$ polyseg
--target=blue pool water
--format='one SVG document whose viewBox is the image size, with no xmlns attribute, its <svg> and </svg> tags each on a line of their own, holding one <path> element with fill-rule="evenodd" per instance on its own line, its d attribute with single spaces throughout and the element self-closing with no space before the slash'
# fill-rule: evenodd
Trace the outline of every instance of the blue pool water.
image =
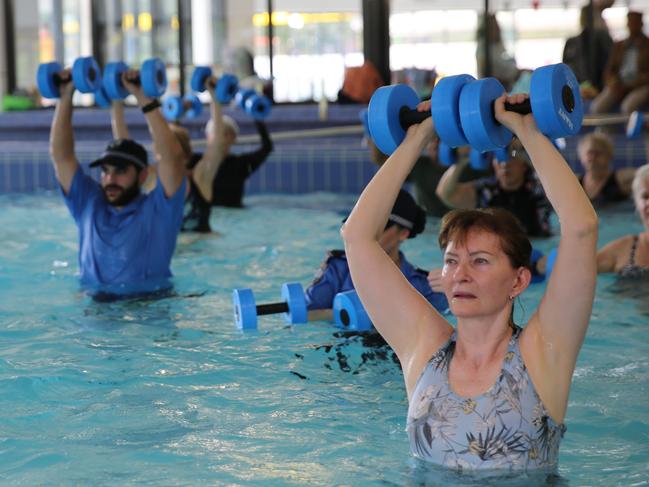
<svg viewBox="0 0 649 487">
<path fill-rule="evenodd" d="M 409 453 L 405 429 L 407 403 L 401 373 L 388 351 L 365 347 L 359 338 L 337 336 L 326 322 L 288 328 L 278 316 L 260 318 L 260 331 L 245 334 L 235 330 L 232 320 L 231 291 L 237 287 L 253 287 L 260 302 L 275 301 L 285 280 L 309 284 L 327 248 L 340 248 L 340 215 L 352 205 L 355 197 L 326 194 L 303 196 L 257 196 L 248 200 L 248 210 L 218 210 L 212 220 L 223 236 L 180 241 L 172 266 L 178 297 L 151 302 L 94 303 L 78 289 L 76 229 L 58 194 L 0 195 L 0 480 L 5 485 L 354 485 L 649 485 L 649 287 L 619 286 L 612 277 L 600 277 L 591 325 L 577 365 L 566 423 L 569 428 L 562 444 L 558 477 L 514 477 L 488 479 L 433 469 L 414 461 Z M 424 234 L 403 247 L 409 260 L 427 269 L 441 262 L 436 245 L 437 223 L 431 219 Z M 599 239 L 602 243 L 641 227 L 629 209 L 604 212 Z M 543 289 L 539 285 L 528 290 L 516 312 L 521 322 L 532 313 Z M 545 251 L 556 244 L 557 238 L 535 244 Z"/>
</svg>

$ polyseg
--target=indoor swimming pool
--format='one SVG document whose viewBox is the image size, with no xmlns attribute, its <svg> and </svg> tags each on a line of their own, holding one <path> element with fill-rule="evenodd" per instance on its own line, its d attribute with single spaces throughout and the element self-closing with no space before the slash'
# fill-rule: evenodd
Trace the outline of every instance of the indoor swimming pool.
<svg viewBox="0 0 649 487">
<path fill-rule="evenodd" d="M 405 430 L 407 403 L 401 372 L 389 349 L 374 346 L 359 336 L 346 336 L 325 322 L 288 327 L 279 316 L 260 317 L 258 331 L 244 333 L 234 328 L 231 296 L 233 288 L 252 287 L 260 303 L 278 300 L 282 282 L 311 283 L 327 249 L 342 248 L 339 232 L 342 217 L 352 206 L 356 197 L 322 193 L 303 195 L 259 195 L 248 198 L 245 210 L 215 209 L 211 225 L 222 235 L 206 237 L 182 235 L 173 260 L 175 295 L 161 300 L 96 303 L 80 290 L 77 272 L 77 230 L 60 196 L 54 192 L 0 195 L 0 480 L 8 485 L 344 485 L 349 486 L 394 485 L 571 485 L 576 486 L 649 485 L 649 285 L 618 283 L 613 276 L 599 276 L 592 320 L 575 372 L 557 475 L 534 477 L 522 475 L 488 478 L 440 470 L 416 462 L 410 454 Z M 437 242 L 438 220 L 429 219 L 424 235 L 403 245 L 404 254 L 417 266 L 429 269 L 441 263 Z M 599 245 L 642 228 L 630 205 L 602 212 Z M 544 287 L 536 284 L 526 291 L 516 310 L 517 321 L 523 324 L 535 308 Z M 557 244 L 558 237 L 534 242 L 545 252 Z"/>
</svg>

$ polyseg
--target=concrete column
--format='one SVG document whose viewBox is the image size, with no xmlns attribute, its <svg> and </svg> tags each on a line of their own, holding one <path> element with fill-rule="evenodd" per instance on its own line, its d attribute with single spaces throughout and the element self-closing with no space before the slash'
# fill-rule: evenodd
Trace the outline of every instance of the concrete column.
<svg viewBox="0 0 649 487">
<path fill-rule="evenodd" d="M 363 22 L 363 49 L 365 59 L 372 62 L 384 80 L 386 84 L 390 84 L 391 78 L 389 51 L 390 45 L 389 26 L 390 4 L 389 0 L 362 0 Z"/>
</svg>

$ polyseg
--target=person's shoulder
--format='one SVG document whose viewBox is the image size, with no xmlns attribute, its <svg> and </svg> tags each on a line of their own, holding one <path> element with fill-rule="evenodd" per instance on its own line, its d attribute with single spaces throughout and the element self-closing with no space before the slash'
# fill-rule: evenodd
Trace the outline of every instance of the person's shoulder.
<svg viewBox="0 0 649 487">
<path fill-rule="evenodd" d="M 332 261 L 337 260 L 342 260 L 346 261 L 346 255 L 344 250 L 338 249 L 330 249 L 332 250 L 327 250 L 325 253 L 324 264 L 327 264 Z"/>
</svg>

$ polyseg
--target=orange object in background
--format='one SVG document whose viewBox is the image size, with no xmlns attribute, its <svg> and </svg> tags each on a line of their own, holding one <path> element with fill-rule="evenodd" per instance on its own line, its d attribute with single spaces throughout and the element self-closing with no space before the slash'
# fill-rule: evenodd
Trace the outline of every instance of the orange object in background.
<svg viewBox="0 0 649 487">
<path fill-rule="evenodd" d="M 375 90 L 385 84 L 378 71 L 370 61 L 365 61 L 363 65 L 358 67 L 349 67 L 345 69 L 343 86 L 341 91 L 346 96 L 359 103 L 367 104 Z"/>
</svg>

